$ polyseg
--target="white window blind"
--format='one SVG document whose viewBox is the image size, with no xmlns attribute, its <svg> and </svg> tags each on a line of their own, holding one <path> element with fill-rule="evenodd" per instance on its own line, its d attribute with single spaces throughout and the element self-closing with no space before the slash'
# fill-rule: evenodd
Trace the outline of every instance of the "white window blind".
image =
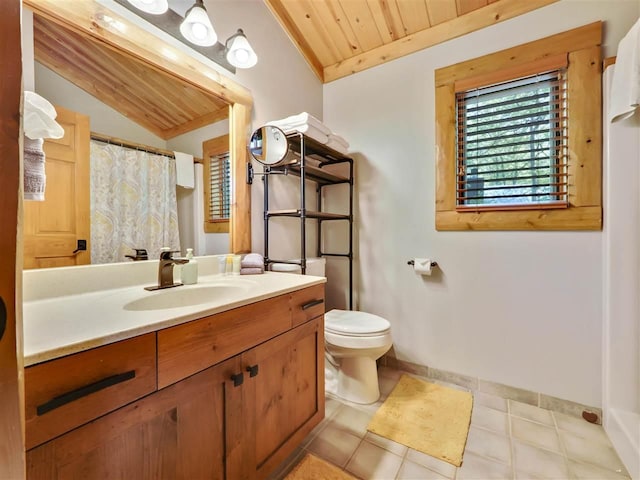
<svg viewBox="0 0 640 480">
<path fill-rule="evenodd" d="M 491 86 L 471 89 L 456 94 L 457 114 L 457 179 L 456 210 L 494 210 L 540 208 L 564 208 L 568 206 L 567 188 L 568 178 L 566 69 L 551 72 L 532 76 Z"/>
<path fill-rule="evenodd" d="M 209 221 L 226 221 L 230 219 L 231 185 L 230 158 L 228 153 L 211 157 L 209 163 L 210 169 L 209 173 L 210 189 L 210 197 L 208 216 Z"/>
</svg>

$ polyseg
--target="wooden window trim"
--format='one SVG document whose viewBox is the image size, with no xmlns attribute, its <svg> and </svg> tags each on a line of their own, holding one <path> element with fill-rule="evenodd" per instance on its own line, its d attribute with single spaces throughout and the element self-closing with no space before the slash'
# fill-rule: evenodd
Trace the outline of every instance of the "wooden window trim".
<svg viewBox="0 0 640 480">
<path fill-rule="evenodd" d="M 205 204 L 204 215 L 204 231 L 207 233 L 228 233 L 230 230 L 230 220 L 209 220 L 208 215 L 210 208 L 211 198 L 210 167 L 211 157 L 215 157 L 230 152 L 229 134 L 203 141 L 204 188 Z"/>
<path fill-rule="evenodd" d="M 437 231 L 464 230 L 602 230 L 602 125 L 601 60 L 602 22 L 596 22 L 585 26 L 536 41 L 440 69 L 435 71 L 436 149 L 436 227 Z M 519 72 L 555 61 L 563 55 L 568 59 L 569 133 L 569 208 L 558 210 L 543 209 L 486 211 L 456 211 L 456 173 L 456 111 L 455 96 L 456 86 L 486 82 L 494 84 L 496 78 L 505 79 L 504 71 L 517 76 Z"/>
</svg>

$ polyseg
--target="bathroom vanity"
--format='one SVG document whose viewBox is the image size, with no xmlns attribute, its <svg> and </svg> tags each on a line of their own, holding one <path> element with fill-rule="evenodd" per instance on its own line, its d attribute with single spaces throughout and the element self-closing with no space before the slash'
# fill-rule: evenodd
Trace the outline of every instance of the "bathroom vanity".
<svg viewBox="0 0 640 480">
<path fill-rule="evenodd" d="M 146 325 L 138 324 L 126 334 L 113 327 L 113 334 L 53 349 L 34 351 L 26 359 L 25 375 L 27 470 L 29 479 L 86 478 L 265 479 L 324 417 L 324 339 L 323 334 L 324 278 L 271 273 L 251 278 L 257 285 L 247 291 L 232 293 L 230 302 L 220 299 L 216 303 L 151 311 L 127 311 L 122 305 L 133 305 L 126 292 L 110 296 L 125 318 L 156 317 Z M 52 301 L 44 300 L 44 305 L 26 306 L 25 323 L 48 310 L 55 313 Z M 24 345 L 30 345 L 27 330 Z M 86 349 L 92 342 L 102 345 Z M 76 353 L 60 355 L 80 348 Z"/>
</svg>

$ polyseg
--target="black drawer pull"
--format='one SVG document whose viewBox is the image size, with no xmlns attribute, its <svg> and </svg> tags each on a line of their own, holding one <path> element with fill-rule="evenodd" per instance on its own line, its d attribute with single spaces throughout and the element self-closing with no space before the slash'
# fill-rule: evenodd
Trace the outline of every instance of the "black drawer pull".
<svg viewBox="0 0 640 480">
<path fill-rule="evenodd" d="M 244 381 L 243 374 L 244 373 L 239 373 L 237 374 L 232 374 L 231 377 L 232 382 L 233 380 L 234 386 L 235 387 L 237 387 L 243 384 L 243 379 Z"/>
<path fill-rule="evenodd" d="M 305 310 L 313 307 L 320 304 L 324 303 L 324 299 L 317 299 L 302 305 L 302 310 Z"/>
<path fill-rule="evenodd" d="M 38 417 L 39 416 L 86 396 L 104 389 L 126 381 L 135 378 L 135 369 L 124 373 L 111 376 L 77 389 L 55 397 L 47 402 L 36 407 Z"/>
<path fill-rule="evenodd" d="M 252 378 L 258 375 L 259 371 L 259 368 L 257 364 L 255 365 L 246 367 L 246 371 L 248 371 L 250 376 L 250 378 Z"/>
</svg>

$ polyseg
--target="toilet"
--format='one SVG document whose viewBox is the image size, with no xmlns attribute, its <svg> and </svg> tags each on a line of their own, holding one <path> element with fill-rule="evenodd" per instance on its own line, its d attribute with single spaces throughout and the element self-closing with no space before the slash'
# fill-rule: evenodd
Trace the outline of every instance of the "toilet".
<svg viewBox="0 0 640 480">
<path fill-rule="evenodd" d="M 325 314 L 325 391 L 345 400 L 361 404 L 370 404 L 376 402 L 380 395 L 378 381 L 376 360 L 386 353 L 392 346 L 390 323 L 384 318 L 366 312 L 333 309 Z M 325 258 L 307 258 L 307 274 L 325 277 Z M 274 263 L 271 267 L 272 271 L 300 273 L 300 267 L 296 265 Z"/>
<path fill-rule="evenodd" d="M 386 353 L 392 345 L 390 323 L 384 318 L 366 312 L 339 310 L 334 309 L 325 314 L 325 385 L 326 391 L 348 401 L 361 404 L 368 404 L 376 402 L 380 395 L 378 383 L 376 360 Z"/>
</svg>

